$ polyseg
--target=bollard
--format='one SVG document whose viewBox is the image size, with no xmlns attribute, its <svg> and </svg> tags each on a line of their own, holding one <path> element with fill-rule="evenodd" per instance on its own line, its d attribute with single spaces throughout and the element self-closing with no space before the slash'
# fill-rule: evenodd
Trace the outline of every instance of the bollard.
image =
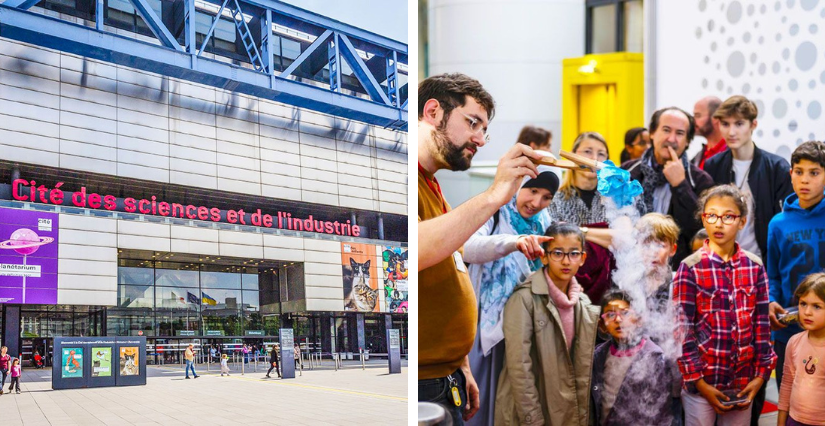
<svg viewBox="0 0 825 426">
<path fill-rule="evenodd" d="M 362 365 L 362 370 L 365 370 L 365 359 L 364 352 L 363 348 L 359 348 L 360 352 L 361 361 Z"/>
</svg>

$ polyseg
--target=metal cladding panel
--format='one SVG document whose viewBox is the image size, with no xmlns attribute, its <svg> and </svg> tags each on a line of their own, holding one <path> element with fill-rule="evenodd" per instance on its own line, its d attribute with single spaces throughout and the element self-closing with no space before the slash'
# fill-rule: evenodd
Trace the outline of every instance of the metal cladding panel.
<svg viewBox="0 0 825 426">
<path fill-rule="evenodd" d="M 337 93 L 321 88 L 208 59 L 191 55 L 185 52 L 162 47 L 141 41 L 96 31 L 90 28 L 41 15 L 23 11 L 0 4 L 0 36 L 133 68 L 163 74 L 261 98 L 274 100 L 325 113 L 387 127 L 407 128 L 407 111 L 367 100 Z"/>
</svg>

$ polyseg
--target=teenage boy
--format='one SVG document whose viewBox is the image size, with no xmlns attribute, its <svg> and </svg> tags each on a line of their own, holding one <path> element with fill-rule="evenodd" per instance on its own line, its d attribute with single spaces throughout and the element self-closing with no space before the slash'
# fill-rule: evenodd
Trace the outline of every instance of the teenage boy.
<svg viewBox="0 0 825 426">
<path fill-rule="evenodd" d="M 769 315 L 773 331 L 774 350 L 778 357 L 776 370 L 777 388 L 781 385 L 786 347 L 790 337 L 803 330 L 797 325 L 785 325 L 777 321 L 776 314 L 785 313 L 786 309 L 799 303 L 793 295 L 800 282 L 809 274 L 822 271 L 825 266 L 825 203 L 821 203 L 825 192 L 825 143 L 817 141 L 808 141 L 796 148 L 791 157 L 792 168 L 790 174 L 794 192 L 785 201 L 784 210 L 771 220 L 768 230 L 767 272 L 770 284 L 769 301 Z"/>
<path fill-rule="evenodd" d="M 733 96 L 724 101 L 714 113 L 713 118 L 718 120 L 720 129 L 728 147 L 726 151 L 716 155 L 706 161 L 704 169 L 713 179 L 716 184 L 735 184 L 741 191 L 749 196 L 749 214 L 744 228 L 739 231 L 736 240 L 743 249 L 759 256 L 766 264 L 768 226 L 772 218 L 782 211 L 782 203 L 793 192 L 789 174 L 790 166 L 786 160 L 774 154 L 766 152 L 755 145 L 752 136 L 758 124 L 756 119 L 758 112 L 756 105 L 744 96 Z"/>
</svg>

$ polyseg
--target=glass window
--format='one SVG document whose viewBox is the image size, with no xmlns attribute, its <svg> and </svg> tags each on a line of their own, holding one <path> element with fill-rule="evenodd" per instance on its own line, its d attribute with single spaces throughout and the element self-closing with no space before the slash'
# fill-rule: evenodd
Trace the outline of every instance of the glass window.
<svg viewBox="0 0 825 426">
<path fill-rule="evenodd" d="M 143 331 L 143 335 L 151 336 L 155 334 L 154 329 L 154 316 L 152 310 L 148 309 L 131 309 L 127 310 L 115 309 L 109 309 L 107 312 L 107 336 L 138 336 L 140 331 Z"/>
<path fill-rule="evenodd" d="M 200 305 L 200 300 L 198 296 L 198 289 L 175 287 L 156 287 L 156 305 L 157 309 L 186 310 L 192 310 L 197 311 Z"/>
<path fill-rule="evenodd" d="M 259 293 L 258 291 L 252 291 L 244 290 L 242 292 L 243 300 L 243 311 L 258 311 L 260 306 Z"/>
<path fill-rule="evenodd" d="M 118 285 L 118 307 L 127 308 L 154 308 L 154 289 L 152 285 Z"/>
<path fill-rule="evenodd" d="M 624 44 L 625 42 L 624 50 L 627 52 L 643 52 L 644 29 L 643 10 L 643 4 L 641 0 L 636 0 L 632 1 L 628 1 L 624 3 Z"/>
<path fill-rule="evenodd" d="M 208 289 L 201 292 L 202 298 L 202 305 L 204 310 L 227 309 L 238 310 L 241 306 L 241 290 L 223 289 Z"/>
<path fill-rule="evenodd" d="M 607 5 L 591 7 L 592 53 L 607 53 L 616 51 L 616 30 L 617 8 L 616 4 L 609 4 Z"/>
<path fill-rule="evenodd" d="M 286 38 L 282 38 L 282 57 L 294 60 L 301 54 L 301 44 L 297 41 Z"/>
<path fill-rule="evenodd" d="M 193 331 L 198 335 L 200 331 L 200 319 L 197 313 L 190 310 L 184 311 L 158 310 L 156 314 L 158 326 L 158 336 L 177 336 L 181 335 L 180 331 L 184 330 L 189 331 Z"/>
<path fill-rule="evenodd" d="M 242 274 L 242 285 L 244 290 L 259 290 L 259 277 L 257 273 L 251 274 L 252 273 Z"/>
<path fill-rule="evenodd" d="M 221 288 L 232 289 L 241 289 L 241 274 L 237 273 L 207 272 L 201 272 L 201 287 L 205 289 Z"/>
<path fill-rule="evenodd" d="M 199 271 L 195 270 L 181 269 L 155 269 L 155 277 L 156 285 L 160 286 L 179 287 L 188 287 L 197 288 L 199 279 Z M 170 266 L 175 265 L 164 262 L 164 266 Z M 161 262 L 158 262 L 158 268 L 161 268 Z"/>
<path fill-rule="evenodd" d="M 118 267 L 118 283 L 121 284 L 149 285 L 150 287 L 154 282 L 153 280 L 154 270 L 150 268 L 136 267 Z"/>
</svg>

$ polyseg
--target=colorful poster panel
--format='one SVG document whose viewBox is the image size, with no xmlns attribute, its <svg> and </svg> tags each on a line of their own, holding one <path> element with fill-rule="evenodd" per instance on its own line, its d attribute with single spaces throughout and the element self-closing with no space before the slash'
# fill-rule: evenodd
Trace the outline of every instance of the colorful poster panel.
<svg viewBox="0 0 825 426">
<path fill-rule="evenodd" d="M 376 258 L 374 245 L 351 243 L 342 243 L 343 294 L 345 311 L 370 312 L 379 312 L 379 304 L 378 277 L 371 274 L 371 270 L 375 267 L 374 263 Z"/>
<path fill-rule="evenodd" d="M 0 303 L 21 304 L 57 304 L 58 241 L 58 215 L 53 213 L 4 208 L 0 208 Z"/>
<path fill-rule="evenodd" d="M 408 252 L 406 248 L 385 246 L 382 254 L 383 264 L 383 283 L 385 294 L 383 312 L 404 313 L 408 312 L 408 273 L 407 264 Z"/>
<path fill-rule="evenodd" d="M 137 376 L 140 374 L 139 361 L 139 347 L 120 347 L 120 376 Z"/>
<path fill-rule="evenodd" d="M 94 347 L 91 349 L 92 363 L 92 370 L 91 377 L 112 377 L 112 347 Z"/>
<path fill-rule="evenodd" d="M 62 378 L 83 378 L 83 348 L 76 347 L 62 348 Z"/>
</svg>

